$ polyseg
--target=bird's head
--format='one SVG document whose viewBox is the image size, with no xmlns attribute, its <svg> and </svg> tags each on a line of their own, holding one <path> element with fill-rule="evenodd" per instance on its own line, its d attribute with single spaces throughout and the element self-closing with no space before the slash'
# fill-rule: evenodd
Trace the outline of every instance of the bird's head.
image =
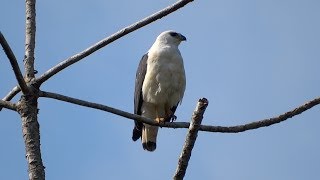
<svg viewBox="0 0 320 180">
<path fill-rule="evenodd" d="M 179 45 L 182 41 L 186 41 L 186 37 L 181 34 L 171 30 L 170 30 L 162 32 L 157 38 L 157 42 L 158 41 L 162 43 L 172 44 Z"/>
</svg>

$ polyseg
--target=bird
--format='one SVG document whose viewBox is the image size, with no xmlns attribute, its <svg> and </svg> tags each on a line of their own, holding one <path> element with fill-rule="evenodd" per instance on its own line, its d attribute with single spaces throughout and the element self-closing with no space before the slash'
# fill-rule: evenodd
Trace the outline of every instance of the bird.
<svg viewBox="0 0 320 180">
<path fill-rule="evenodd" d="M 161 33 L 147 52 L 142 57 L 138 66 L 136 74 L 134 94 L 134 114 L 140 115 L 144 117 L 152 119 L 157 122 L 161 123 L 173 121 L 177 118 L 174 114 L 179 104 L 181 104 L 184 94 L 186 86 L 186 78 L 182 56 L 178 47 L 182 41 L 186 41 L 187 40 L 185 36 L 172 30 L 168 30 Z M 143 149 L 151 152 L 155 150 L 157 146 L 156 143 L 158 131 L 159 127 L 146 124 L 135 120 L 132 136 L 132 140 L 136 141 L 141 138 Z"/>
</svg>

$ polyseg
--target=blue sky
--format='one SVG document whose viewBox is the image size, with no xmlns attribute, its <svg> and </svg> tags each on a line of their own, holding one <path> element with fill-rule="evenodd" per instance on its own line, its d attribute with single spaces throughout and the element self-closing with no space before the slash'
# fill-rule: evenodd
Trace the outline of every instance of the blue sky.
<svg viewBox="0 0 320 180">
<path fill-rule="evenodd" d="M 238 125 L 279 115 L 319 96 L 320 92 L 320 10 L 320 1 L 312 0 L 301 1 L 295 0 L 263 0 L 259 1 L 247 0 L 229 0 L 203 1 L 194 2 L 168 16 L 126 36 L 107 46 L 90 56 L 53 77 L 43 85 L 41 89 L 111 106 L 127 111 L 133 112 L 133 95 L 135 72 L 140 59 L 152 44 L 158 34 L 165 30 L 172 29 L 185 35 L 189 41 L 181 43 L 180 47 L 184 60 L 187 77 L 187 86 L 182 105 L 177 110 L 178 121 L 189 121 L 198 99 L 205 96 L 210 102 L 202 124 L 227 126 Z M 187 130 L 162 128 L 159 133 L 157 150 L 153 154 L 142 150 L 141 142 L 132 142 L 131 137 L 133 121 L 103 112 L 49 99 L 39 98 L 42 158 L 46 169 L 46 178 L 50 180 L 57 179 L 97 180 L 108 179 L 151 179 L 156 180 L 171 179 L 174 173 Z M 305 179 L 319 179 L 320 155 L 319 131 L 320 105 L 288 121 L 269 127 L 236 134 L 225 134 L 200 132 L 189 165 L 185 179 L 255 180 L 284 179 L 296 180 Z M 162 0 L 154 1 L 147 0 L 133 1 L 95 1 L 57 0 L 55 1 L 37 1 L 37 10 L 36 70 L 41 74 L 58 63 L 124 27 L 141 19 L 175 2 Z M 0 138 L 1 142 L 0 155 L 0 179 L 18 180 L 27 178 L 27 167 L 20 118 L 15 112 L 4 110 L 0 112 Z M 3 0 L 0 9 L 0 29 L 7 39 L 15 53 L 21 67 L 24 54 L 24 1 Z M 4 96 L 17 84 L 6 56 L 0 50 L 0 97 Z"/>
</svg>

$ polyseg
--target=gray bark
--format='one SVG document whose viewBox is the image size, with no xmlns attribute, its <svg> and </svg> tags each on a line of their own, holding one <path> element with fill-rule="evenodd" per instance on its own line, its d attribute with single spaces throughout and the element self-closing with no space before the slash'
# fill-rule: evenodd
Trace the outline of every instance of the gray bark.
<svg viewBox="0 0 320 180">
<path fill-rule="evenodd" d="M 17 110 L 21 117 L 22 121 L 22 131 L 25 144 L 26 155 L 27 163 L 28 161 L 28 166 L 29 180 L 45 180 L 45 175 L 44 168 L 41 157 L 40 146 L 40 141 L 39 124 L 37 120 L 37 111 L 38 113 L 37 104 L 37 97 L 33 95 L 22 95 L 21 98 L 17 104 Z"/>
<path fill-rule="evenodd" d="M 23 92 L 23 94 L 17 104 L 17 110 L 21 117 L 22 123 L 22 131 L 25 144 L 26 157 L 28 164 L 28 172 L 30 180 L 45 180 L 45 174 L 44 167 L 42 161 L 40 147 L 40 136 L 39 125 L 37 117 L 38 109 L 38 95 L 39 87 L 33 84 L 35 76 L 34 69 L 34 60 L 35 44 L 36 22 L 36 0 L 25 0 L 26 8 L 26 22 L 25 45 L 25 53 L 24 64 L 25 74 L 24 79 L 28 85 L 28 93 Z"/>
<path fill-rule="evenodd" d="M 183 180 L 184 177 L 188 166 L 188 163 L 191 157 L 192 150 L 195 144 L 196 138 L 197 140 L 198 133 L 203 117 L 205 111 L 207 107 L 209 102 L 206 98 L 201 98 L 198 102 L 197 106 L 193 113 L 190 125 L 189 130 L 186 137 L 185 143 L 182 150 L 181 154 L 179 158 L 177 168 L 175 174 L 173 178 L 175 180 Z"/>
</svg>

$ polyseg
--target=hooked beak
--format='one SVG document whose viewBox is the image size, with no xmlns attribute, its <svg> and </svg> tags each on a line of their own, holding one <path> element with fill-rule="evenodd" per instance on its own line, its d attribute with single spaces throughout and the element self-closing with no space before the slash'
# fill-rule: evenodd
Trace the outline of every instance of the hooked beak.
<svg viewBox="0 0 320 180">
<path fill-rule="evenodd" d="M 181 34 L 179 34 L 179 37 L 181 41 L 186 41 L 187 40 L 186 37 Z"/>
</svg>

